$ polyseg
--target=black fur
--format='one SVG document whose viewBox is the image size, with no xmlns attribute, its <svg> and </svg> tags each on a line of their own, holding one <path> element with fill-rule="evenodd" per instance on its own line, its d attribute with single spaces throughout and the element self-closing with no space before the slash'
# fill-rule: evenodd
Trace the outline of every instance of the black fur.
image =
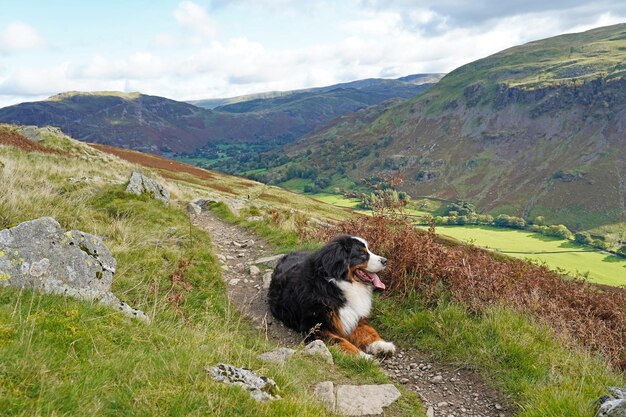
<svg viewBox="0 0 626 417">
<path fill-rule="evenodd" d="M 273 273 L 268 295 L 269 306 L 272 314 L 290 328 L 302 333 L 307 333 L 318 324 L 320 330 L 328 330 L 335 331 L 331 321 L 331 312 L 336 312 L 345 304 L 346 300 L 341 289 L 330 280 L 333 279 L 338 281 L 347 279 L 349 267 L 368 262 L 369 254 L 365 252 L 363 243 L 349 236 L 340 236 L 315 253 L 307 252 L 292 252 L 282 258 Z"/>
</svg>

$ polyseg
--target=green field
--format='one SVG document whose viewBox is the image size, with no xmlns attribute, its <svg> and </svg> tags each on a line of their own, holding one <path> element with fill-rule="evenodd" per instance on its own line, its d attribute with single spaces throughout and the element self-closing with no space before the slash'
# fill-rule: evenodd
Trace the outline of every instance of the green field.
<svg viewBox="0 0 626 417">
<path fill-rule="evenodd" d="M 472 243 L 477 246 L 491 249 L 517 258 L 528 259 L 542 263 L 555 270 L 561 270 L 570 275 L 579 276 L 588 273 L 589 280 L 598 283 L 616 286 L 626 285 L 626 259 L 605 253 L 571 242 L 526 231 L 499 228 L 484 226 L 437 226 L 436 230 L 439 234 L 449 236 L 464 242 Z"/>
<path fill-rule="evenodd" d="M 586 276 L 591 282 L 615 286 L 626 286 L 626 259 L 572 242 L 527 231 L 485 226 L 465 225 L 467 226 L 437 226 L 437 233 L 451 237 L 465 243 L 469 243 L 517 258 L 526 259 L 545 264 L 550 268 L 572 276 Z M 371 211 L 355 209 L 359 201 L 338 194 L 320 193 L 309 195 L 314 199 L 340 207 L 350 208 L 361 213 L 367 214 Z M 421 216 L 430 214 L 426 211 L 410 208 L 405 210 L 406 214 L 413 216 Z"/>
</svg>

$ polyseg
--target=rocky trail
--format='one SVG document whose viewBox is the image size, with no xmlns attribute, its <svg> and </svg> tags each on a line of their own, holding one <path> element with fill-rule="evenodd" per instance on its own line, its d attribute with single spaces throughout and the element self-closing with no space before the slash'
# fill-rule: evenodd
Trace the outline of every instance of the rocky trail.
<svg viewBox="0 0 626 417">
<path fill-rule="evenodd" d="M 427 410 L 427 417 L 508 417 L 515 414 L 507 405 L 512 402 L 504 397 L 483 381 L 477 373 L 461 365 L 440 362 L 413 348 L 399 345 L 396 355 L 380 362 L 382 368 L 393 382 L 415 392 L 423 401 Z M 272 269 L 275 264 L 271 259 L 261 262 L 257 260 L 278 255 L 271 247 L 252 232 L 224 222 L 217 218 L 210 212 L 203 211 L 197 215 L 191 215 L 194 224 L 210 233 L 221 265 L 224 279 L 228 285 L 228 295 L 232 303 L 245 314 L 266 337 L 285 347 L 294 347 L 302 343 L 302 337 L 284 326 L 271 316 L 265 300 Z"/>
</svg>

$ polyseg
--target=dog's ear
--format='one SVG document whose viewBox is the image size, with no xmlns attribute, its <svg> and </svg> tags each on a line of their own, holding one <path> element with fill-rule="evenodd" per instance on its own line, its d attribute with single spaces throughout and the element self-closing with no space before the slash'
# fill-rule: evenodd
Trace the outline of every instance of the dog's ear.
<svg viewBox="0 0 626 417">
<path fill-rule="evenodd" d="M 345 248 L 338 242 L 332 242 L 317 252 L 315 258 L 315 264 L 319 275 L 326 277 L 327 279 L 334 278 L 343 279 L 347 274 L 349 264 L 348 259 L 348 255 Z"/>
</svg>

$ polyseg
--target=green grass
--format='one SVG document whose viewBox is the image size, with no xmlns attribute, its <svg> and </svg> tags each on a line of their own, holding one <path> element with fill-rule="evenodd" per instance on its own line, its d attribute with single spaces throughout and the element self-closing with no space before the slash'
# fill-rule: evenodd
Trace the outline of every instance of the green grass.
<svg viewBox="0 0 626 417">
<path fill-rule="evenodd" d="M 482 315 L 471 315 L 458 306 L 443 302 L 435 308 L 427 308 L 414 296 L 402 302 L 394 298 L 383 298 L 377 305 L 379 314 L 375 316 L 385 335 L 410 344 L 424 351 L 430 352 L 443 360 L 452 361 L 471 368 L 475 368 L 496 386 L 512 396 L 512 402 L 519 405 L 518 417 L 586 417 L 594 415 L 597 399 L 605 393 L 605 386 L 624 386 L 624 377 L 610 371 L 600 358 L 595 358 L 577 349 L 570 349 L 547 328 L 509 309 L 496 306 L 489 307 Z"/>
<path fill-rule="evenodd" d="M 309 179 L 294 178 L 287 181 L 280 183 L 279 186 L 288 190 L 300 193 L 304 193 L 304 187 L 308 185 L 313 186 L 313 181 Z"/>
<path fill-rule="evenodd" d="M 626 259 L 613 255 L 595 250 L 587 246 L 583 246 L 573 242 L 545 236 L 532 232 L 484 226 L 437 226 L 436 231 L 441 234 L 452 237 L 466 243 L 471 243 L 477 246 L 488 248 L 517 258 L 528 259 L 545 264 L 552 269 L 561 271 L 574 276 L 588 276 L 590 281 L 603 284 L 617 286 L 626 285 Z"/>
<path fill-rule="evenodd" d="M 89 302 L 24 290 L 0 287 L 0 414 L 4 416 L 57 416 L 92 415 L 96 416 L 205 415 L 234 416 L 316 416 L 329 414 L 310 395 L 312 385 L 321 380 L 350 381 L 357 384 L 375 380 L 388 381 L 381 371 L 360 359 L 338 356 L 337 366 L 329 366 L 318 360 L 300 355 L 282 366 L 261 362 L 255 355 L 275 348 L 230 305 L 209 235 L 191 225 L 185 212 L 175 201 L 168 207 L 146 196 L 135 197 L 124 192 L 124 184 L 71 182 L 67 179 L 98 175 L 121 182 L 136 167 L 74 142 L 62 144 L 81 155 L 89 154 L 89 159 L 26 152 L 0 145 L 0 195 L 0 227 L 8 227 L 43 215 L 54 216 L 65 229 L 78 229 L 101 236 L 118 262 L 112 290 L 120 299 L 148 313 L 152 324 L 130 319 L 113 309 Z M 226 386 L 211 379 L 204 368 L 220 362 L 246 367 L 277 380 L 283 400 L 258 404 L 239 388 Z M 403 399 L 389 409 L 390 416 L 423 415 L 419 400 L 406 392 Z M 182 262 L 189 263 L 184 269 L 185 286 L 174 282 L 170 278 Z M 276 241 L 289 246 L 291 234 L 275 234 Z M 165 182 L 175 197 L 182 190 L 172 182 Z"/>
</svg>

